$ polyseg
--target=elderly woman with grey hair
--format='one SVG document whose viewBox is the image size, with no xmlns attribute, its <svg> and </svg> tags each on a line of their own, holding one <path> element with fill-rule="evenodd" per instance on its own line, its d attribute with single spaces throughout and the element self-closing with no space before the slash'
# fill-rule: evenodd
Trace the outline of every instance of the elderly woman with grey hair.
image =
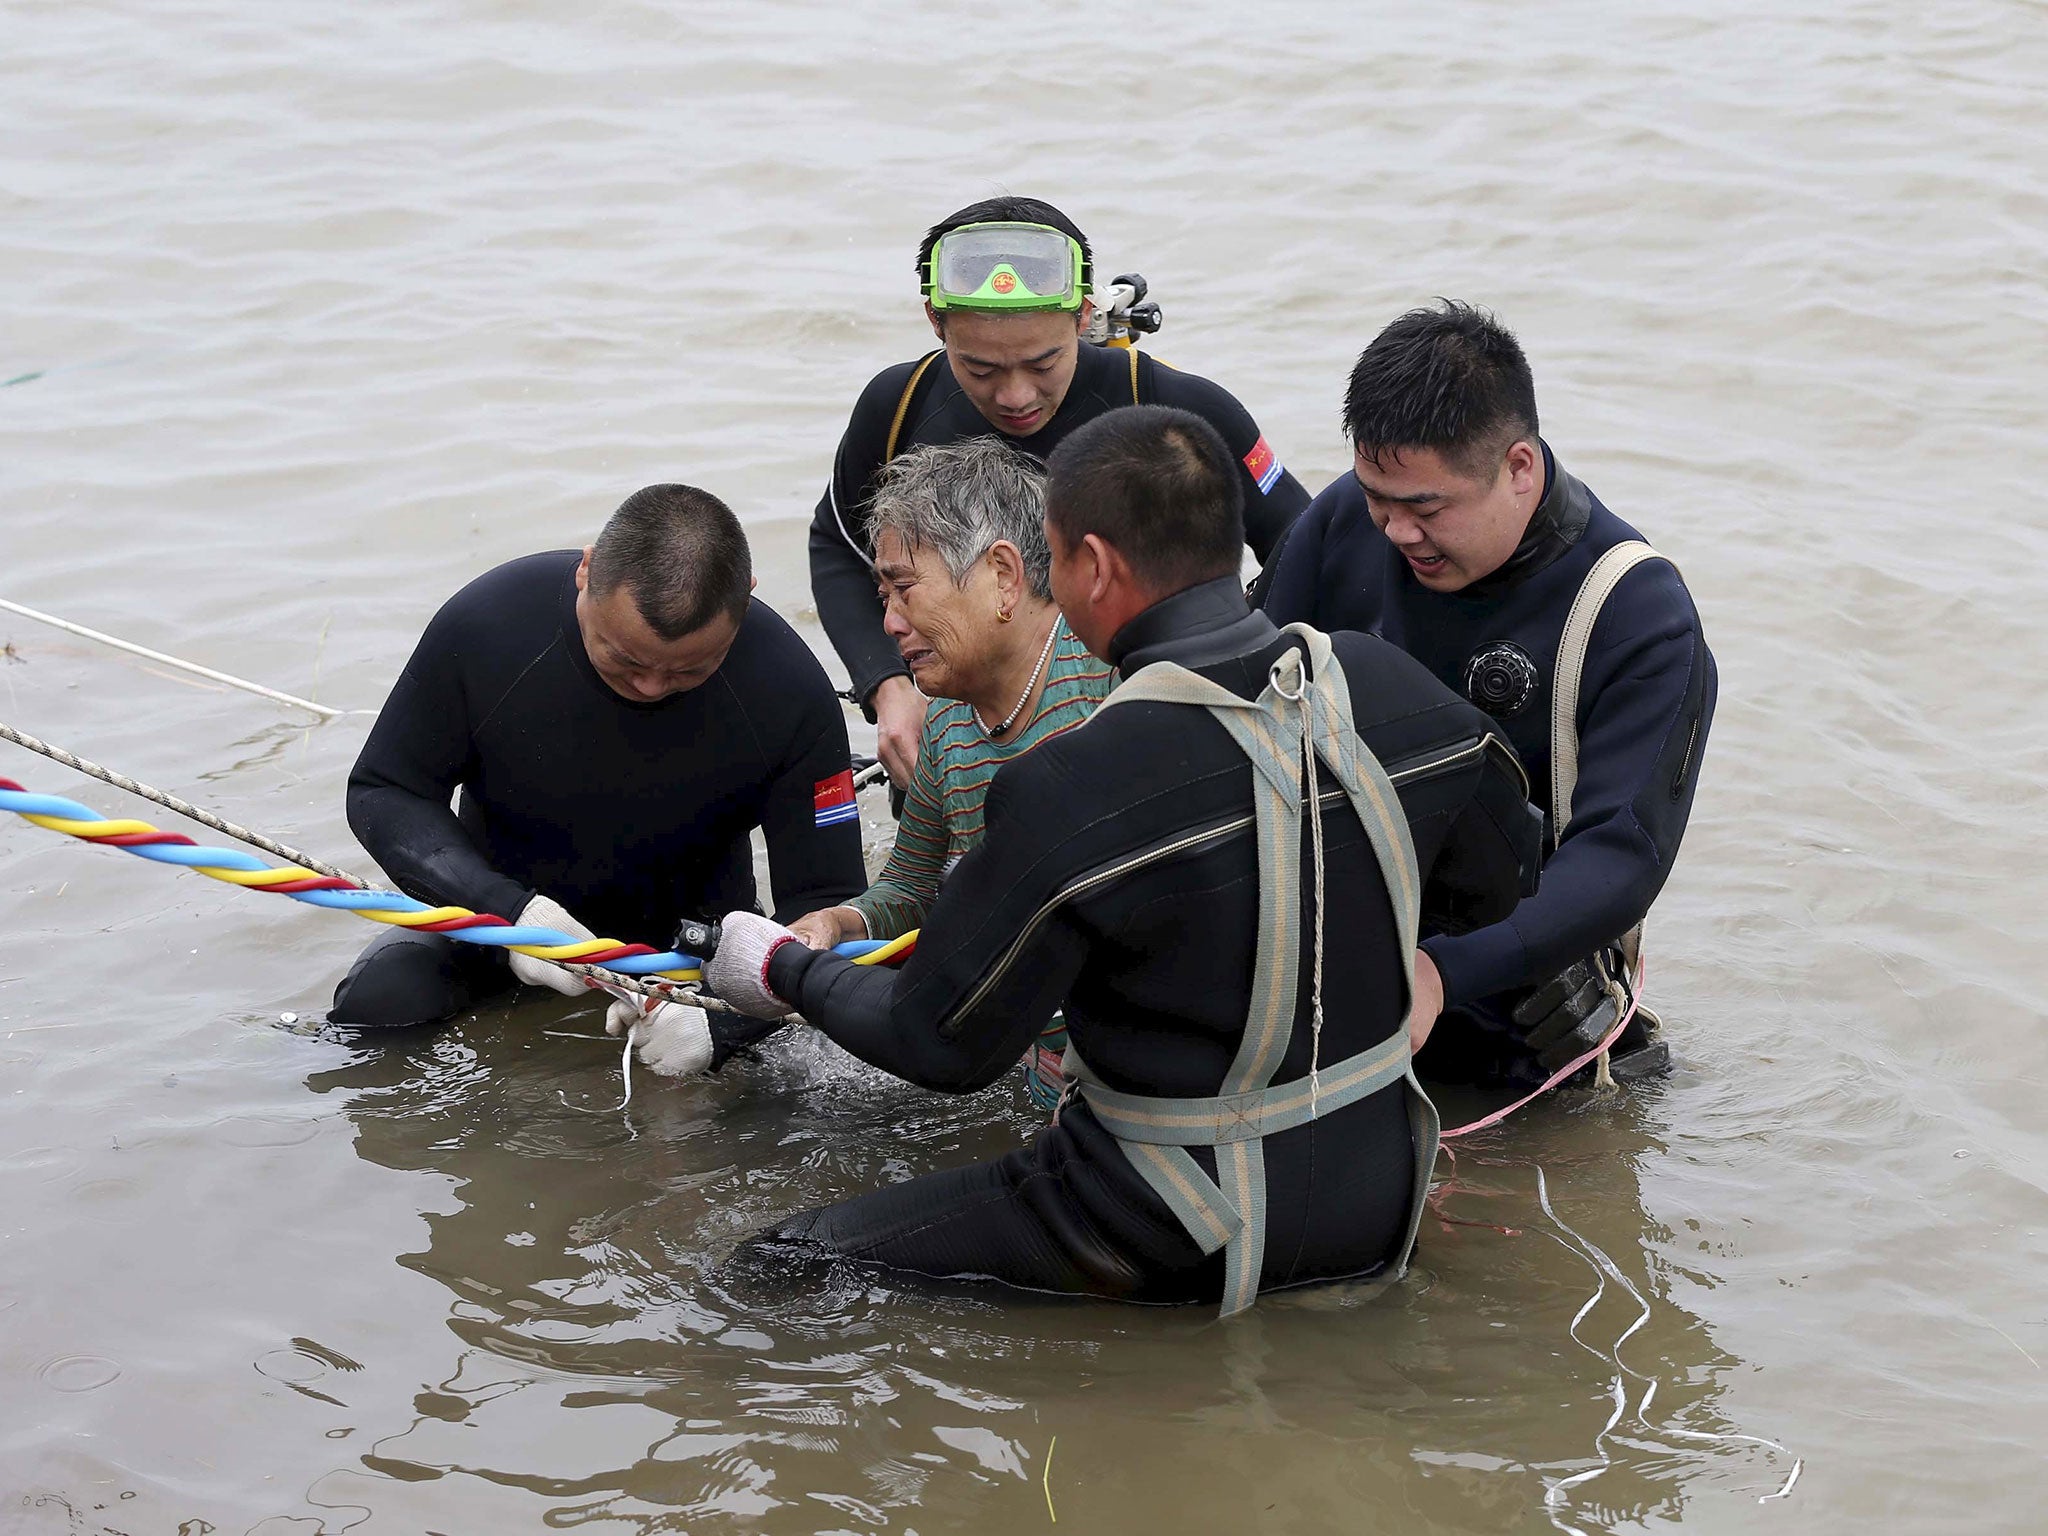
<svg viewBox="0 0 2048 1536">
<path fill-rule="evenodd" d="M 1083 722 L 1112 687 L 1114 669 L 1093 657 L 1067 627 L 1051 597 L 1043 516 L 1045 472 L 1041 464 L 990 437 L 914 449 L 889 465 L 870 508 L 885 626 L 929 705 L 894 847 L 879 878 L 862 897 L 800 918 L 791 928 L 816 949 L 859 938 L 889 939 L 919 926 L 952 865 L 981 839 L 986 788 L 1001 766 Z M 1057 1097 L 1059 1030 L 1047 1035 L 1026 1062 L 1033 1097 L 1046 1106 Z"/>
</svg>

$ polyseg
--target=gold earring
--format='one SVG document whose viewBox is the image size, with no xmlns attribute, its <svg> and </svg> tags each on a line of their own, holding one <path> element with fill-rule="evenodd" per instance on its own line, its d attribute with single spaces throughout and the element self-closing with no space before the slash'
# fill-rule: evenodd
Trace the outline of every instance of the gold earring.
<svg viewBox="0 0 2048 1536">
<path fill-rule="evenodd" d="M 1000 609 L 998 611 L 998 622 L 1005 624 L 1012 622 L 1012 612 Z"/>
</svg>

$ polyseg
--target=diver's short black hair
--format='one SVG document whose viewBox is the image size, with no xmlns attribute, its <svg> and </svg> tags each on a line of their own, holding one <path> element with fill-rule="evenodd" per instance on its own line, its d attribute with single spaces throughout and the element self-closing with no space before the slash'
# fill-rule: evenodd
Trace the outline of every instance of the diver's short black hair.
<svg viewBox="0 0 2048 1536">
<path fill-rule="evenodd" d="M 921 286 L 927 281 L 929 264 L 934 247 L 942 237 L 953 230 L 969 224 L 996 222 L 1032 223 L 1050 226 L 1069 236 L 1080 246 L 1083 257 L 1082 282 L 1084 290 L 1093 285 L 1092 249 L 1086 236 L 1063 212 L 1043 200 L 1006 194 L 978 202 L 957 211 L 928 230 L 924 236 L 917 255 L 917 271 Z"/>
<path fill-rule="evenodd" d="M 676 641 L 723 615 L 738 622 L 747 609 L 752 585 L 751 552 L 740 522 L 725 503 L 709 492 L 683 484 L 658 484 L 639 490 L 625 500 L 600 532 L 590 557 L 587 585 L 592 594 L 603 598 L 624 583 L 647 625 L 664 641 Z"/>
<path fill-rule="evenodd" d="M 1237 460 L 1211 423 L 1185 410 L 1155 405 L 1135 405 L 1111 410 L 1075 430 L 1048 458 L 1046 521 L 1069 550 L 1093 532 L 1122 554 L 1139 581 L 1163 596 L 1240 570 L 1244 537 L 1242 478 Z"/>
<path fill-rule="evenodd" d="M 1351 373 L 1343 408 L 1344 426 L 1356 448 L 1376 464 L 1384 454 L 1422 448 L 1435 450 L 1461 472 L 1483 475 L 1515 440 L 1537 437 L 1539 426 L 1531 369 L 1515 336 L 1486 310 L 1448 298 L 1434 305 L 1410 310 L 1388 325 L 1364 350 Z"/>
</svg>

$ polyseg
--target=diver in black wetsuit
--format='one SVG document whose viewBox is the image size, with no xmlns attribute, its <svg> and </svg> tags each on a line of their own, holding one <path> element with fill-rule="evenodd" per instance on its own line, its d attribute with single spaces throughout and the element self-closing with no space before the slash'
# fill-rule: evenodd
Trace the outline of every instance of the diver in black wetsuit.
<svg viewBox="0 0 2048 1536">
<path fill-rule="evenodd" d="M 1095 316 L 1091 252 L 1081 231 L 1059 210 L 1037 199 L 1004 196 L 963 208 L 926 233 L 916 263 L 940 350 L 881 371 L 859 395 L 814 517 L 810 540 L 812 587 L 819 616 L 849 674 L 852 696 L 878 726 L 878 753 L 899 788 L 909 781 L 926 708 L 883 625 L 865 513 L 875 475 L 891 457 L 911 447 L 997 433 L 1014 446 L 1043 460 L 1078 426 L 1112 409 L 1138 402 L 1186 408 L 1215 427 L 1232 451 L 1246 499 L 1246 543 L 1264 563 L 1310 499 L 1304 487 L 1282 466 L 1247 410 L 1226 389 L 1129 348 L 1083 343 Z M 1057 282 L 1031 288 L 1034 239 L 1048 246 L 1042 258 Z"/>
<path fill-rule="evenodd" d="M 757 902 L 749 833 L 764 829 L 779 913 L 793 917 L 862 891 L 865 878 L 843 715 L 826 675 L 804 642 L 772 610 L 751 601 L 751 556 L 738 521 L 719 499 L 687 486 L 652 486 L 627 499 L 591 547 L 528 556 L 487 571 L 455 595 L 433 619 L 381 712 L 348 782 L 348 818 L 361 843 L 408 895 L 570 932 L 665 946 L 681 920 Z M 581 979 L 536 959 L 397 928 L 372 943 L 338 988 L 330 1018 L 345 1025 L 396 1026 L 441 1019 L 519 981 L 580 995 Z M 643 1041 L 643 1059 L 660 1069 L 663 1043 Z"/>
<path fill-rule="evenodd" d="M 1356 468 L 1325 489 L 1296 527 L 1263 604 L 1273 620 L 1371 632 L 1400 647 L 1500 721 L 1530 770 L 1537 803 L 1551 810 L 1549 853 L 1538 894 L 1498 925 L 1427 938 L 1419 986 L 1440 989 L 1444 1018 L 1417 1065 L 1425 1077 L 1534 1086 L 1598 1048 L 1632 999 L 1635 933 L 1671 870 L 1688 817 L 1716 698 L 1716 668 L 1681 574 L 1569 473 L 1540 437 L 1530 367 L 1512 335 L 1482 312 L 1449 301 L 1401 316 L 1374 340 L 1355 365 L 1344 409 Z M 1668 1049 L 1641 1013 L 1613 1049 L 1616 1076 L 1647 1075 L 1668 1066 Z M 1582 680 L 1554 722 L 1553 709 L 1568 616 L 1580 602 L 1597 618 L 1584 633 Z M 1576 785 L 1560 778 L 1553 757 L 1576 747 Z M 1590 581 L 1599 566 L 1601 579 L 1622 572 L 1601 608 Z"/>
<path fill-rule="evenodd" d="M 760 1018 L 795 1009 L 854 1055 L 923 1086 L 964 1093 L 994 1082 L 1063 1002 L 1080 1087 L 1031 1145 L 996 1161 L 923 1176 L 793 1220 L 770 1237 L 933 1276 L 987 1276 L 1021 1287 L 1149 1301 L 1248 1300 L 1259 1290 L 1349 1275 L 1396 1274 L 1405 1261 L 1435 1144 L 1434 1122 L 1407 1075 L 1407 977 L 1418 909 L 1443 930 L 1496 921 L 1512 907 L 1538 859 L 1538 826 L 1518 763 L 1482 714 L 1373 637 L 1283 632 L 1248 607 L 1236 574 L 1242 527 L 1235 455 L 1204 421 L 1149 405 L 1114 411 L 1081 428 L 1051 456 L 1047 518 L 1055 593 L 1072 629 L 1126 679 L 1093 718 L 998 772 L 986 796 L 987 837 L 958 863 L 926 919 L 915 955 L 899 974 L 857 966 L 746 913 L 729 917 L 706 978 L 723 999 Z M 1137 1120 L 1190 1106 L 1197 1117 L 1230 1121 L 1170 1146 L 1152 1144 Z M 1315 707 L 1320 818 L 1304 817 L 1303 712 Z M 1257 766 L 1226 717 L 1268 722 L 1276 747 Z M 1204 694 L 1202 708 L 1151 691 L 1179 687 Z M 1234 1109 L 1204 1104 L 1229 1089 Z"/>
</svg>

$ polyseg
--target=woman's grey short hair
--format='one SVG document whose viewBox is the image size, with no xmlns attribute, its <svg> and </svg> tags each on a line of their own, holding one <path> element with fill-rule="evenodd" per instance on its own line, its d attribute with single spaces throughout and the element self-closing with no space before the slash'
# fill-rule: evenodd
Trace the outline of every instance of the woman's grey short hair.
<svg viewBox="0 0 2048 1536">
<path fill-rule="evenodd" d="M 1043 524 L 1046 474 L 1041 463 L 991 437 L 977 437 L 953 444 L 919 446 L 886 465 L 871 504 L 871 534 L 877 539 L 884 530 L 893 531 L 909 548 L 930 548 L 943 560 L 956 585 L 963 583 L 974 565 L 996 542 L 1006 540 L 1020 551 L 1030 592 L 1042 599 L 1050 598 L 1050 557 Z"/>
</svg>

